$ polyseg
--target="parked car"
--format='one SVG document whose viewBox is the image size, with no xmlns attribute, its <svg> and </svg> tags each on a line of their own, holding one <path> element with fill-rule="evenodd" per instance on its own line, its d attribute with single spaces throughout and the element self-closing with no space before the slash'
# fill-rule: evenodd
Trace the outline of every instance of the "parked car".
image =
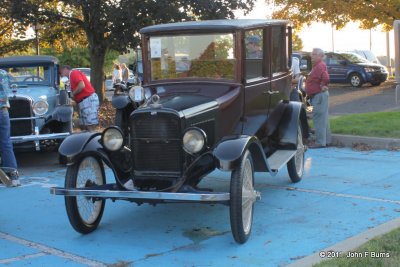
<svg viewBox="0 0 400 267">
<path fill-rule="evenodd" d="M 60 90 L 59 85 L 60 83 L 58 71 L 59 67 L 57 58 L 49 56 L 14 56 L 0 59 L 0 68 L 8 72 L 10 84 L 12 92 L 9 96 L 10 107 L 11 135 L 11 139 L 14 145 L 14 150 L 30 150 L 57 149 L 62 140 L 71 134 L 72 130 L 72 119 L 73 109 L 69 102 L 66 90 Z"/>
<path fill-rule="evenodd" d="M 325 54 L 324 62 L 326 62 L 331 83 L 350 83 L 354 87 L 361 87 L 365 83 L 370 83 L 374 86 L 380 85 L 382 82 L 386 81 L 388 76 L 388 72 L 385 67 L 379 64 L 372 63 L 363 58 L 352 53 L 338 53 L 330 52 Z"/>
<path fill-rule="evenodd" d="M 109 91 L 114 90 L 112 79 L 106 79 L 105 82 L 105 87 L 106 91 Z"/>
<path fill-rule="evenodd" d="M 308 135 L 306 112 L 301 103 L 288 101 L 291 84 L 289 65 L 291 50 L 291 28 L 286 20 L 214 20 L 209 21 L 185 22 L 151 26 L 142 29 L 144 85 L 131 87 L 128 95 L 131 101 L 139 105 L 133 112 L 129 110 L 125 121 L 127 125 L 125 133 L 117 126 L 108 127 L 101 133 L 77 133 L 67 138 L 60 147 L 59 153 L 69 159 L 64 188 L 51 188 L 53 194 L 64 195 L 67 214 L 73 228 L 80 233 L 89 233 L 96 229 L 101 219 L 106 199 L 131 201 L 139 204 L 146 203 L 150 204 L 188 202 L 227 204 L 230 208 L 230 218 L 232 234 L 236 242 L 245 243 L 251 233 L 254 203 L 261 195 L 255 190 L 254 172 L 268 172 L 273 176 L 285 166 L 292 182 L 300 182 L 304 172 L 304 156 L 306 149 L 302 139 Z M 211 189 L 202 188 L 201 180 L 215 169 L 231 172 L 229 192 L 215 192 Z M 246 38 L 257 34 L 260 40 L 266 40 L 260 58 L 247 58 Z M 106 183 L 104 164 L 108 166 L 115 176 L 115 183 Z M 177 53 L 186 55 L 185 69 L 177 60 Z M 130 136 L 126 142 L 126 133 Z"/>
<path fill-rule="evenodd" d="M 73 69 L 78 70 L 82 72 L 83 74 L 84 72 L 84 74 L 88 80 L 89 81 L 90 81 L 91 69 L 89 68 L 79 67 L 81 68 L 75 68 Z"/>
</svg>

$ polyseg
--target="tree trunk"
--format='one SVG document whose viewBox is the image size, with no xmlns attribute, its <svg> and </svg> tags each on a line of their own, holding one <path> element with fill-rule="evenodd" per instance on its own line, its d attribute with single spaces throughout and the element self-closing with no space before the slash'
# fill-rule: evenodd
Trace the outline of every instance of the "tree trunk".
<svg viewBox="0 0 400 267">
<path fill-rule="evenodd" d="M 91 83 L 99 97 L 100 103 L 103 103 L 105 96 L 105 92 L 104 87 L 105 81 L 104 77 L 105 77 L 103 68 L 105 59 L 106 49 L 100 46 L 93 44 L 92 44 L 90 49 L 91 69 Z"/>
</svg>

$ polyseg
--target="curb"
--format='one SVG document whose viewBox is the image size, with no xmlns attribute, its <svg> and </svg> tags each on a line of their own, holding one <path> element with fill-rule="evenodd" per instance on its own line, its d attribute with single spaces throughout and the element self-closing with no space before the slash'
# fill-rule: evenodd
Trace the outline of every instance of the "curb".
<svg viewBox="0 0 400 267">
<path fill-rule="evenodd" d="M 332 134 L 332 145 L 340 147 L 356 147 L 360 145 L 365 145 L 369 147 L 367 148 L 373 149 L 396 150 L 400 150 L 400 139 L 392 138 L 367 137 L 363 136 L 342 135 L 338 134 Z"/>
<path fill-rule="evenodd" d="M 326 260 L 332 259 L 332 258 L 320 257 L 321 251 L 325 256 L 327 252 L 339 253 L 341 255 L 345 255 L 346 253 L 354 250 L 368 241 L 374 238 L 382 235 L 395 229 L 400 227 L 400 218 L 398 218 L 382 224 L 355 236 L 349 238 L 345 240 L 327 248 L 317 252 L 304 258 L 294 262 L 285 267 L 308 267 Z"/>
</svg>

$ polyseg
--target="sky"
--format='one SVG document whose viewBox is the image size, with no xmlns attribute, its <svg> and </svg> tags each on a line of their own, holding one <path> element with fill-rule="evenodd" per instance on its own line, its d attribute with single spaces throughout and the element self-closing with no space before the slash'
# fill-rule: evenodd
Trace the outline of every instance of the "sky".
<svg viewBox="0 0 400 267">
<path fill-rule="evenodd" d="M 299 34 L 299 35 L 303 42 L 303 51 L 311 51 L 313 47 L 318 47 L 326 51 L 331 51 L 333 50 L 338 51 L 365 50 L 370 50 L 377 56 L 386 56 L 387 52 L 386 45 L 386 32 L 382 32 L 380 29 L 364 30 L 360 30 L 357 23 L 350 23 L 340 30 L 333 30 L 333 42 L 332 39 L 332 28 L 330 24 L 316 23 L 312 23 L 309 27 L 305 26 Z M 240 18 L 264 19 L 271 15 L 273 9 L 265 4 L 265 0 L 257 0 L 256 5 L 252 12 L 245 16 L 241 12 L 237 12 L 236 16 Z M 389 46 L 391 58 L 394 58 L 394 37 L 393 30 L 389 32 Z"/>
</svg>

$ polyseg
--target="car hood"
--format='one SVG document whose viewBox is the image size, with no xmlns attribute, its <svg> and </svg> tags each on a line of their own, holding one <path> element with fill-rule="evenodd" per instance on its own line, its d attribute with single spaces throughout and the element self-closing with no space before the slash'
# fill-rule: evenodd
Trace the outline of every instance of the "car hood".
<svg viewBox="0 0 400 267">
<path fill-rule="evenodd" d="M 47 98 L 54 97 L 55 97 L 56 93 L 55 89 L 49 86 L 30 86 L 28 87 L 18 87 L 17 90 L 16 95 L 19 96 L 27 96 L 33 99 L 33 101 L 39 100 L 41 96 L 46 96 Z M 15 95 L 13 94 L 10 89 L 9 97 L 13 97 Z"/>
<path fill-rule="evenodd" d="M 355 64 L 363 67 L 379 68 L 384 68 L 384 66 L 383 65 L 367 62 L 365 63 L 357 63 Z"/>
<path fill-rule="evenodd" d="M 161 98 L 159 104 L 161 104 L 164 108 L 168 108 L 173 109 L 177 111 L 181 111 L 190 108 L 204 104 L 210 102 L 211 102 L 215 99 L 205 96 L 197 95 L 176 95 L 174 96 L 163 98 Z"/>
</svg>

